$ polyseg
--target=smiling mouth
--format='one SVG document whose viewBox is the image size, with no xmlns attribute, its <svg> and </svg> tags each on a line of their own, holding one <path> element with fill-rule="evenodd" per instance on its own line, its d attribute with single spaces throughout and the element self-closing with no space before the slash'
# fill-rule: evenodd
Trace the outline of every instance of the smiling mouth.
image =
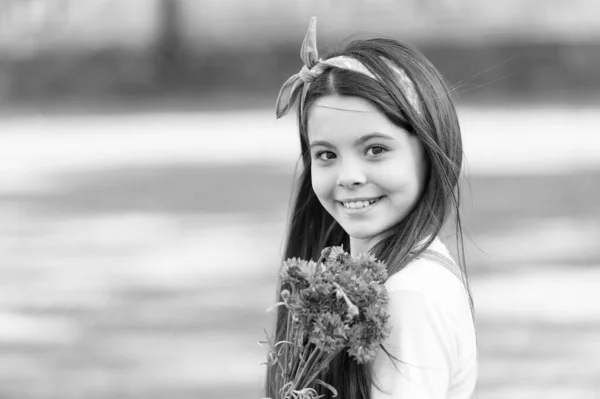
<svg viewBox="0 0 600 399">
<path fill-rule="evenodd" d="M 384 196 L 373 199 L 374 200 L 363 201 L 343 202 L 337 201 L 342 207 L 348 210 L 358 210 L 370 208 L 373 204 L 377 203 Z"/>
</svg>

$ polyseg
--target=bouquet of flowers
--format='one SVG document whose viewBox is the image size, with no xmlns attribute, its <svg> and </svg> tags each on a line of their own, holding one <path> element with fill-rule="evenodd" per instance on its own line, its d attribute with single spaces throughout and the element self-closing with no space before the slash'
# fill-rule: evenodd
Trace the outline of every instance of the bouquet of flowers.
<svg viewBox="0 0 600 399">
<path fill-rule="evenodd" d="M 359 363 L 372 361 L 380 344 L 390 333 L 387 310 L 388 295 L 384 285 L 387 278 L 387 271 L 384 264 L 371 255 L 364 254 L 354 257 L 344 251 L 342 247 L 328 247 L 323 250 L 320 259 L 316 262 L 291 258 L 284 262 L 279 272 L 281 300 L 266 311 L 274 311 L 280 306 L 287 307 L 287 324 L 285 340 L 276 342 L 267 335 L 267 341 L 259 341 L 259 344 L 268 344 L 268 365 L 277 367 L 281 374 L 283 385 L 279 391 L 280 399 L 315 399 L 320 397 L 312 386 L 320 384 L 337 396 L 337 391 L 334 387 L 317 378 L 322 371 L 327 369 L 331 360 L 343 350 L 347 350 L 349 355 Z"/>
</svg>

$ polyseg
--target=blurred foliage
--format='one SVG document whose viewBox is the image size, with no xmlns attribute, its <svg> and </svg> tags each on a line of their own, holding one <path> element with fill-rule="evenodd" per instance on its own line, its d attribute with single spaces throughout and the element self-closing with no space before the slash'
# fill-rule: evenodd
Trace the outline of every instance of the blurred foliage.
<svg viewBox="0 0 600 399">
<path fill-rule="evenodd" d="M 62 30 L 40 32 L 32 45 L 22 38 L 5 34 L 0 46 L 0 97 L 5 105 L 18 103 L 116 99 L 136 99 L 188 96 L 195 99 L 211 99 L 224 93 L 227 101 L 234 97 L 255 97 L 272 100 L 284 80 L 303 66 L 298 55 L 307 14 L 323 15 L 324 23 L 319 39 L 321 53 L 329 47 L 331 41 L 368 26 L 383 34 L 409 41 L 421 49 L 447 78 L 461 100 L 472 103 L 518 101 L 585 101 L 600 97 L 600 34 L 579 34 L 576 17 L 590 26 L 582 10 L 594 11 L 593 3 L 578 0 L 588 6 L 564 14 L 563 22 L 569 33 L 562 35 L 552 22 L 562 10 L 557 3 L 543 13 L 530 2 L 506 2 L 501 6 L 483 6 L 469 0 L 451 1 L 406 2 L 401 12 L 391 4 L 376 1 L 369 10 L 360 2 L 353 2 L 342 10 L 312 2 L 302 6 L 297 1 L 284 4 L 263 0 L 251 6 L 239 1 L 218 3 L 209 1 L 159 0 L 129 2 L 127 7 L 113 0 L 93 0 L 86 6 L 66 0 L 53 0 L 46 4 L 62 5 L 54 10 L 47 5 L 47 14 L 64 13 L 66 18 Z M 19 49 L 33 46 L 25 56 L 17 56 Z M 359 33 L 352 38 L 372 36 Z"/>
<path fill-rule="evenodd" d="M 242 96 L 274 97 L 281 84 L 301 67 L 297 42 L 272 49 L 265 49 L 262 53 L 241 51 L 214 53 L 208 56 L 184 51 L 177 45 L 172 46 L 161 43 L 157 48 L 145 53 L 138 53 L 109 49 L 82 54 L 47 54 L 32 60 L 19 60 L 12 62 L 0 62 L 0 89 L 6 101 L 36 101 L 77 98 L 120 98 L 187 95 L 201 98 L 224 92 Z M 424 44 L 419 47 L 446 77 L 460 99 L 466 102 L 497 101 L 558 101 L 583 100 L 597 98 L 600 93 L 600 42 L 575 44 L 555 43 L 507 43 L 488 45 L 476 45 Z"/>
</svg>

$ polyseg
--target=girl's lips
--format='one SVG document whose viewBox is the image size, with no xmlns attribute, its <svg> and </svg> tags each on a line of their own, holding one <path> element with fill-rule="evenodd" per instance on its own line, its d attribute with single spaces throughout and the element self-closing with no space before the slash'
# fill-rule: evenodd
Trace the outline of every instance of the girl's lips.
<svg viewBox="0 0 600 399">
<path fill-rule="evenodd" d="M 370 211 L 371 210 L 379 204 L 381 199 L 385 197 L 386 196 L 382 196 L 377 198 L 376 198 L 375 202 L 366 207 L 360 208 L 353 208 L 355 209 L 345 207 L 342 202 L 337 201 L 338 205 L 339 206 L 348 214 L 352 215 L 363 214 Z"/>
<path fill-rule="evenodd" d="M 342 203 L 347 202 L 351 202 L 364 201 L 368 201 L 377 200 L 381 198 L 382 197 L 372 197 L 368 198 L 364 197 L 365 198 L 344 199 L 340 200 L 337 201 Z"/>
</svg>

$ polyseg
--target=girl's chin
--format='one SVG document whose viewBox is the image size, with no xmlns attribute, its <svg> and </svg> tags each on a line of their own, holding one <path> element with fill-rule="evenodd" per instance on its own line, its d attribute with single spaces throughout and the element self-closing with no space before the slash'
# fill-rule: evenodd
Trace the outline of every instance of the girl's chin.
<svg viewBox="0 0 600 399">
<path fill-rule="evenodd" d="M 379 241 L 374 239 L 376 238 L 372 236 L 362 235 L 362 234 L 357 236 L 351 235 L 349 235 L 351 241 L 368 242 L 375 242 Z"/>
<path fill-rule="evenodd" d="M 362 228 L 358 228 L 354 226 L 346 226 L 342 225 L 342 227 L 347 234 L 348 234 L 351 239 L 360 240 L 371 240 L 380 234 L 379 231 L 373 231 L 366 229 Z"/>
<path fill-rule="evenodd" d="M 349 223 L 346 221 L 342 221 L 341 226 L 351 239 L 360 240 L 366 240 L 373 241 L 377 242 L 393 234 L 394 231 L 390 229 L 393 226 L 377 226 L 379 227 L 372 226 L 362 225 L 358 223 Z"/>
</svg>

